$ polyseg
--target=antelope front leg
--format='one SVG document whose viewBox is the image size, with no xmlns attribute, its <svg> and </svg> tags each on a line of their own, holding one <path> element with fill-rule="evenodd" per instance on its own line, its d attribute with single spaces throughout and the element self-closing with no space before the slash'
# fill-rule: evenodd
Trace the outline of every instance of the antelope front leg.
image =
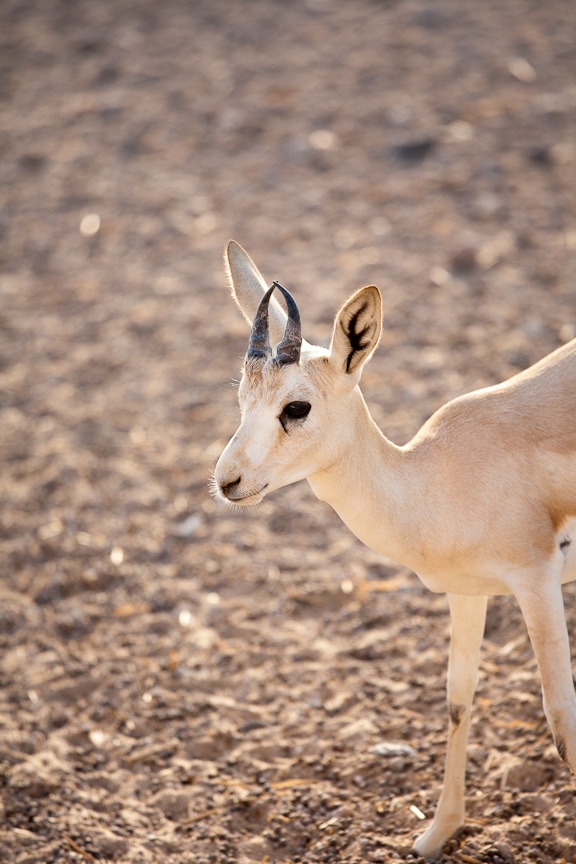
<svg viewBox="0 0 576 864">
<path fill-rule="evenodd" d="M 515 591 L 524 617 L 541 676 L 544 710 L 560 756 L 566 761 L 572 772 L 576 774 L 576 697 L 572 675 L 570 650 L 561 585 L 559 579 L 555 582 L 542 580 L 537 588 Z"/>
<path fill-rule="evenodd" d="M 425 858 L 433 858 L 439 855 L 443 845 L 463 823 L 465 810 L 464 801 L 466 750 L 473 696 L 477 683 L 481 644 L 484 632 L 487 603 L 487 597 L 477 596 L 448 595 L 452 624 L 448 670 L 447 691 L 450 725 L 443 788 L 432 824 L 415 842 L 414 851 Z"/>
</svg>

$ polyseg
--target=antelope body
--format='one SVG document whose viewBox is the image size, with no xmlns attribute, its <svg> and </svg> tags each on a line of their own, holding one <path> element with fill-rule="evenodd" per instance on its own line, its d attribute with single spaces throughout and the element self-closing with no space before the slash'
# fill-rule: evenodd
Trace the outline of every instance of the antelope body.
<svg viewBox="0 0 576 864">
<path fill-rule="evenodd" d="M 226 250 L 233 297 L 253 327 L 239 390 L 241 425 L 221 455 L 215 470 L 215 488 L 222 501 L 239 505 L 255 504 L 275 489 L 306 478 L 319 499 L 328 502 L 357 537 L 371 548 L 412 568 L 431 591 L 447 593 L 452 624 L 448 672 L 449 733 L 443 790 L 432 823 L 413 846 L 420 855 L 433 858 L 463 822 L 466 749 L 472 700 L 476 684 L 488 595 L 515 594 L 523 614 L 540 671 L 545 712 L 560 755 L 576 773 L 576 704 L 561 584 L 576 580 L 576 340 L 564 345 L 538 363 L 504 383 L 454 399 L 433 415 L 410 442 L 401 448 L 389 441 L 373 422 L 358 385 L 363 367 L 379 343 L 382 315 L 380 292 L 373 286 L 359 289 L 337 314 L 329 350 L 310 345 L 302 339 L 298 309 L 290 293 L 275 282 L 270 290 L 246 252 L 232 240 Z M 275 288 L 284 296 L 288 315 L 272 296 Z"/>
</svg>

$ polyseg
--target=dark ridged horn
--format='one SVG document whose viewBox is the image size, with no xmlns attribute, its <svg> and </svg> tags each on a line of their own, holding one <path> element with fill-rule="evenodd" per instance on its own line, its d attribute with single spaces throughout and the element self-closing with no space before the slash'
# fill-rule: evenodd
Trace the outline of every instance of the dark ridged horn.
<svg viewBox="0 0 576 864">
<path fill-rule="evenodd" d="M 279 365 L 285 365 L 293 363 L 299 364 L 302 340 L 300 314 L 296 303 L 289 291 L 275 280 L 271 288 L 277 287 L 283 295 L 286 303 L 288 318 L 283 339 L 278 345 L 276 356 L 274 362 Z"/>
<path fill-rule="evenodd" d="M 268 308 L 271 295 L 276 285 L 272 285 L 262 298 L 259 304 L 254 320 L 246 356 L 246 360 L 266 360 L 271 356 L 272 351 L 269 339 L 269 319 Z"/>
<path fill-rule="evenodd" d="M 258 307 L 254 320 L 246 356 L 246 360 L 266 360 L 271 357 L 272 351 L 269 338 L 269 303 L 272 294 L 276 287 L 281 291 L 286 303 L 288 317 L 283 339 L 278 345 L 276 355 L 273 362 L 277 365 L 286 365 L 299 362 L 302 341 L 300 315 L 296 302 L 290 293 L 279 282 L 275 281 L 262 298 Z"/>
</svg>

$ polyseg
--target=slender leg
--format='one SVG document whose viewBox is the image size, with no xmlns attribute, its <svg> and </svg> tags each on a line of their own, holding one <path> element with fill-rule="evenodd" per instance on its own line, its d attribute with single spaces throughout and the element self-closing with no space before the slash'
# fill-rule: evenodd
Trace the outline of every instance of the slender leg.
<svg viewBox="0 0 576 864">
<path fill-rule="evenodd" d="M 523 587 L 515 592 L 524 617 L 541 676 L 544 710 L 560 756 L 566 761 L 573 773 L 576 773 L 576 697 L 571 667 L 570 648 L 565 616 L 562 592 L 559 580 L 545 583 L 541 576 L 539 585 Z"/>
<path fill-rule="evenodd" d="M 483 638 L 488 598 L 483 596 L 448 595 L 452 626 L 448 670 L 447 692 L 450 723 L 443 788 L 432 824 L 415 842 L 414 849 L 419 855 L 432 858 L 439 855 L 443 845 L 464 822 L 464 794 L 466 759 L 466 750 L 473 696 L 477 683 L 481 644 Z"/>
</svg>

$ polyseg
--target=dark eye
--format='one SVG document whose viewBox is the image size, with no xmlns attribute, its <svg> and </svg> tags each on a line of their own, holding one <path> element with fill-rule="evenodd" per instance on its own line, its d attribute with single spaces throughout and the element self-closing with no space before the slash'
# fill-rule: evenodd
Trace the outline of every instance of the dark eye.
<svg viewBox="0 0 576 864">
<path fill-rule="evenodd" d="M 303 401 L 294 401 L 287 404 L 284 408 L 280 417 L 281 421 L 285 420 L 302 419 L 308 415 L 311 409 L 310 403 Z"/>
</svg>

